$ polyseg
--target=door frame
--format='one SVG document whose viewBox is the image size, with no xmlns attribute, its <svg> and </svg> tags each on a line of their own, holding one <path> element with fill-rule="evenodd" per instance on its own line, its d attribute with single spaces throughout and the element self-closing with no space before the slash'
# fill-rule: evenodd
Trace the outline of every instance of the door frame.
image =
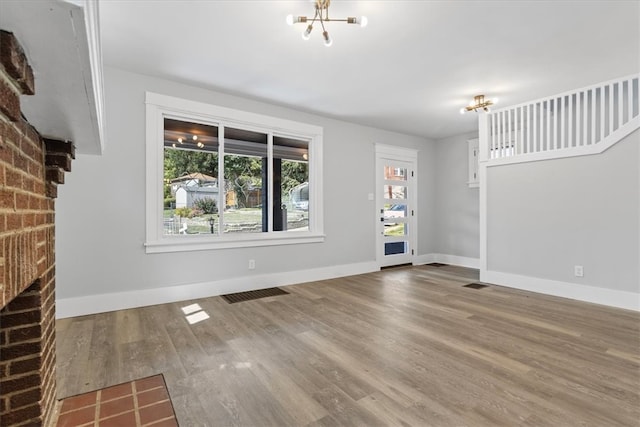
<svg viewBox="0 0 640 427">
<path fill-rule="evenodd" d="M 418 186 L 418 150 L 376 143 L 375 146 L 375 175 L 374 179 L 375 185 L 375 207 L 374 211 L 375 215 L 376 251 L 376 261 L 379 267 L 388 266 L 385 262 L 384 247 L 384 237 L 380 231 L 380 210 L 384 204 L 384 198 L 381 191 L 384 181 L 382 170 L 385 160 L 407 162 L 411 164 L 411 172 L 407 178 L 409 195 L 408 199 L 412 205 L 409 208 L 407 226 L 408 228 L 409 258 L 412 265 L 417 257 L 418 234 L 417 230 L 418 206 L 417 202 Z"/>
</svg>

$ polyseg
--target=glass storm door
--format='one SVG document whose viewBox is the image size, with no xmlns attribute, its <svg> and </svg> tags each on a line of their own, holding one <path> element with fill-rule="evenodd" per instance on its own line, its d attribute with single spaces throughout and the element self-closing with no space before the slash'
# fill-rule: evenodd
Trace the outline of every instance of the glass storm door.
<svg viewBox="0 0 640 427">
<path fill-rule="evenodd" d="M 415 221 L 414 202 L 414 162 L 378 156 L 377 161 L 377 216 L 377 259 L 381 267 L 412 263 L 414 252 Z"/>
</svg>

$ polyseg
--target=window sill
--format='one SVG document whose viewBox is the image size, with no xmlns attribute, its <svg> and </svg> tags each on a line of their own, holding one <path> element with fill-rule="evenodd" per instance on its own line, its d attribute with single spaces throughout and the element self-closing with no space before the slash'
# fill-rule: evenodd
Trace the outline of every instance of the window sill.
<svg viewBox="0 0 640 427">
<path fill-rule="evenodd" d="M 147 254 L 175 252 L 180 252 L 237 248 L 242 248 L 285 245 L 296 244 L 319 243 L 324 242 L 325 234 L 303 233 L 295 233 L 295 235 L 273 235 L 276 233 L 266 236 L 259 234 L 236 236 L 211 237 L 206 235 L 180 236 L 176 236 L 166 237 L 161 240 L 148 242 L 145 243 L 145 249 Z"/>
</svg>

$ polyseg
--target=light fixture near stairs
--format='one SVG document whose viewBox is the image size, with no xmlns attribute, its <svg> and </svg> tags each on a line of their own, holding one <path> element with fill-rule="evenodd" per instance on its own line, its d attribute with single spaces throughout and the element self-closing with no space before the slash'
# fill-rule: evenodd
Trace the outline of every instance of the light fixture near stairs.
<svg viewBox="0 0 640 427">
<path fill-rule="evenodd" d="M 485 95 L 477 95 L 473 99 L 468 106 L 461 108 L 460 113 L 463 114 L 467 112 L 473 111 L 478 112 L 479 109 L 485 112 L 489 112 L 489 107 L 497 103 L 498 99 L 497 98 L 489 99 L 485 99 Z"/>
</svg>

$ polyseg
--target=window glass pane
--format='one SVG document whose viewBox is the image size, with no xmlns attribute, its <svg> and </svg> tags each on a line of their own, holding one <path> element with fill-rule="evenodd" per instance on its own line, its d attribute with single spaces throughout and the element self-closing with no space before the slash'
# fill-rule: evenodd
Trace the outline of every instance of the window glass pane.
<svg viewBox="0 0 640 427">
<path fill-rule="evenodd" d="M 407 242 L 402 241 L 400 242 L 389 242 L 385 243 L 385 255 L 390 255 L 403 254 L 407 252 L 407 246 L 408 248 Z"/>
<path fill-rule="evenodd" d="M 385 180 L 392 180 L 407 181 L 407 168 L 399 168 L 392 166 L 384 166 L 384 174 Z"/>
<path fill-rule="evenodd" d="M 264 115 L 147 92 L 145 96 L 146 125 L 145 152 L 146 176 L 153 177 L 145 182 L 146 191 L 141 195 L 149 208 L 146 212 L 145 253 L 157 253 L 321 242 L 325 240 L 323 222 L 322 157 L 313 153 L 322 153 L 323 127 L 300 122 L 286 121 Z M 392 203 L 405 203 L 401 201 L 388 201 Z"/>
<path fill-rule="evenodd" d="M 309 231 L 309 158 L 308 141 L 274 136 L 273 152 L 274 156 L 274 220 L 273 227 L 274 231 Z"/>
<path fill-rule="evenodd" d="M 384 227 L 384 236 L 403 236 L 407 235 L 407 223 L 389 223 L 385 222 Z"/>
<path fill-rule="evenodd" d="M 407 218 L 407 205 L 403 204 L 384 204 L 384 219 L 395 218 Z"/>
<path fill-rule="evenodd" d="M 267 202 L 267 194 L 265 182 L 267 167 L 267 134 L 246 130 L 225 127 L 224 140 L 224 197 L 225 203 L 223 221 L 223 233 L 247 232 L 251 233 L 268 231 Z"/>
<path fill-rule="evenodd" d="M 219 193 L 218 170 L 218 128 L 215 126 L 164 118 L 164 186 L 163 235 L 206 234 L 217 232 L 217 209 Z"/>
<path fill-rule="evenodd" d="M 383 198 L 388 199 L 407 199 L 407 186 L 384 185 L 383 192 Z"/>
</svg>

